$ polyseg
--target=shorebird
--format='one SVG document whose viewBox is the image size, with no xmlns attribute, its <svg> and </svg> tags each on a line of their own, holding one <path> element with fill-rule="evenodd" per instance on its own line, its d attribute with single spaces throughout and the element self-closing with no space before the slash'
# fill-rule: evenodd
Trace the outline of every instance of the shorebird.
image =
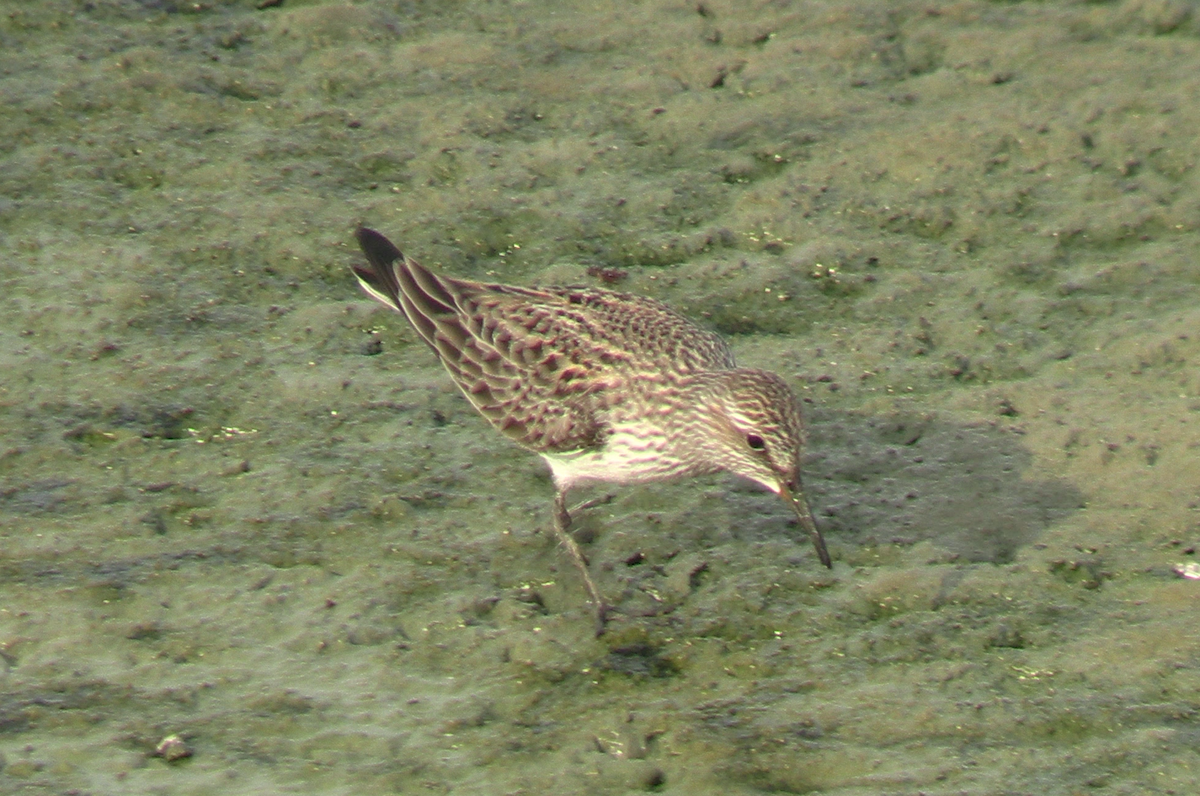
<svg viewBox="0 0 1200 796">
<path fill-rule="evenodd" d="M 800 470 L 804 433 L 798 401 L 788 385 L 773 372 L 738 367 L 727 343 L 655 299 L 590 287 L 526 288 L 439 276 L 404 254 L 382 234 L 361 226 L 355 233 L 368 264 L 351 266 L 365 292 L 402 314 L 434 352 L 469 402 L 504 436 L 541 455 L 549 465 L 556 490 L 553 514 L 555 534 L 577 565 L 595 612 L 598 634 L 603 631 L 608 609 L 591 577 L 586 560 L 572 536 L 566 494 L 579 485 L 599 483 L 629 484 L 726 471 L 754 481 L 782 497 L 792 508 L 826 568 L 833 565 L 805 498 Z"/>
</svg>

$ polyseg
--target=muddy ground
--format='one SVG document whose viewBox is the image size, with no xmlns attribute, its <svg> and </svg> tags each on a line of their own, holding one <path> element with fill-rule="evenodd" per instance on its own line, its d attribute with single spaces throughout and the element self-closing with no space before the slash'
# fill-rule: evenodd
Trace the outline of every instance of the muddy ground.
<svg viewBox="0 0 1200 796">
<path fill-rule="evenodd" d="M 1200 171 L 1200 12 L 1193 3 L 563 2 L 218 2 L 53 0 L 0 3 L 0 791 L 17 794 L 456 793 L 1188 794 L 1200 772 L 1200 581 L 1184 577 L 1200 543 Z M 621 610 L 608 635 L 595 640 L 579 579 L 549 533 L 551 486 L 542 462 L 496 435 L 465 402 L 402 319 L 364 297 L 350 274 L 355 224 L 375 226 L 423 262 L 449 274 L 523 284 L 601 281 L 664 300 L 729 337 L 742 363 L 779 371 L 804 399 L 811 431 L 805 483 L 836 564 L 826 572 L 781 500 L 727 477 L 625 489 L 578 519 L 599 586 Z"/>
</svg>

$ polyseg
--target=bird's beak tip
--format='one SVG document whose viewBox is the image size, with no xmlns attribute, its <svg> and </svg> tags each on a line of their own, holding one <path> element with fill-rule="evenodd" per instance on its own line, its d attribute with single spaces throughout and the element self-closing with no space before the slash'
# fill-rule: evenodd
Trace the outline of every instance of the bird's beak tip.
<svg viewBox="0 0 1200 796">
<path fill-rule="evenodd" d="M 832 569 L 832 562 L 823 536 L 816 524 L 803 492 L 800 488 L 789 489 L 787 485 L 781 484 L 779 490 L 780 496 L 787 500 L 796 513 L 801 525 L 808 532 L 816 550 L 820 562 L 827 568 Z"/>
</svg>

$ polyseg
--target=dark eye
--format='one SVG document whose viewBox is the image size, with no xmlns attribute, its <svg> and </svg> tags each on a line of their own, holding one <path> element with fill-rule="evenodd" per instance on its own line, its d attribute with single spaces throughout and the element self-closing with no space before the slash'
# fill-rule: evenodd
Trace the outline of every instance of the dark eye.
<svg viewBox="0 0 1200 796">
<path fill-rule="evenodd" d="M 758 450 L 762 450 L 766 447 L 764 439 L 760 436 L 755 434 L 749 434 L 746 439 L 747 444 L 751 449 Z"/>
</svg>

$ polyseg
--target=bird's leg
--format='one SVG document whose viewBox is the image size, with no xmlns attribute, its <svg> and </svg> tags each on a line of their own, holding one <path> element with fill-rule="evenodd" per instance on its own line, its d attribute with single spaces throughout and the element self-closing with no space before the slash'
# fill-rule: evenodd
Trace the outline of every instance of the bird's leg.
<svg viewBox="0 0 1200 796">
<path fill-rule="evenodd" d="M 568 510 L 572 513 L 602 505 L 606 505 L 614 500 L 617 495 L 614 493 L 609 493 L 600 497 L 587 500 L 580 503 Z"/>
<path fill-rule="evenodd" d="M 557 489 L 554 505 L 554 527 L 560 541 L 570 554 L 580 572 L 596 614 L 596 636 L 603 634 L 606 620 L 607 607 L 603 601 L 597 588 L 591 578 L 586 561 L 576 542 L 570 534 L 571 518 L 566 506 L 566 490 Z"/>
</svg>

